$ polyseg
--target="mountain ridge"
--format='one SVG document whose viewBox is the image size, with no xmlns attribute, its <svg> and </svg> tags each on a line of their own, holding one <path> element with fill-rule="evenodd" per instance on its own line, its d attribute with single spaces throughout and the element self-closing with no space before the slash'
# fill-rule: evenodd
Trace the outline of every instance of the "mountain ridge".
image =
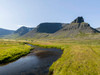
<svg viewBox="0 0 100 75">
<path fill-rule="evenodd" d="M 3 37 L 1 38 L 11 39 L 15 39 L 20 37 L 24 35 L 33 29 L 35 28 L 32 28 L 23 26 L 19 28 L 11 34 L 7 35 L 6 35 Z"/>
<path fill-rule="evenodd" d="M 78 35 L 89 34 L 91 34 L 100 33 L 99 31 L 91 27 L 90 24 L 89 24 L 85 22 L 83 17 L 81 16 L 82 17 L 78 17 L 70 23 L 57 23 L 60 24 L 60 27 L 57 31 L 55 25 L 57 24 L 55 23 L 52 28 L 52 23 L 49 23 L 49 27 L 46 23 L 44 26 L 45 29 L 42 29 L 44 23 L 39 24 L 36 28 L 37 29 L 35 29 L 30 32 L 29 32 L 22 37 L 24 38 L 28 38 L 26 37 L 31 38 L 43 38 L 44 36 L 44 38 L 48 37 L 51 38 L 55 37 L 56 38 L 60 37 L 61 38 L 74 37 Z M 47 28 L 51 28 L 51 31 L 54 26 L 55 32 L 51 33 L 49 33 L 50 29 Z M 47 29 L 48 31 L 47 32 L 43 31 L 41 32 L 40 30 L 39 32 L 37 31 L 41 29 L 43 30 Z M 59 25 L 58 26 L 59 28 Z"/>
</svg>

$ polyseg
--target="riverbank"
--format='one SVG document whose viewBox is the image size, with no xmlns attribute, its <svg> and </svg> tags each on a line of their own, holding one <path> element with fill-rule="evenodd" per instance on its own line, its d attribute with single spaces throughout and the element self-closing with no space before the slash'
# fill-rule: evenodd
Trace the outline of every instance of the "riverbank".
<svg viewBox="0 0 100 75">
<path fill-rule="evenodd" d="M 8 75 L 6 74 L 11 75 L 48 75 L 49 69 L 49 68 L 52 64 L 54 61 L 55 61 L 61 56 L 62 52 L 60 49 L 52 48 L 45 48 L 36 46 L 32 46 L 34 47 L 34 50 L 31 50 L 29 54 L 23 57 L 22 57 L 19 59 L 6 65 L 4 65 L 0 66 L 0 75 Z"/>
<path fill-rule="evenodd" d="M 34 49 L 30 46 L 29 46 L 22 42 L 12 41 L 0 41 L 0 64 L 2 64 L 10 62 L 15 60 L 29 53 L 31 49 Z"/>
<path fill-rule="evenodd" d="M 35 40 L 32 42 L 30 42 L 36 45 L 48 48 L 54 47 L 55 48 L 59 48 L 63 50 L 63 53 L 60 59 L 59 58 L 56 62 L 55 61 L 52 65 L 49 70 L 49 75 L 84 75 L 82 74 L 89 75 L 87 74 L 94 75 L 99 75 L 100 73 L 100 60 L 99 62 L 100 56 L 100 40 L 92 39 L 94 40 L 67 40 L 69 39 L 62 40 L 64 39 L 49 40 L 41 39 L 43 40 L 39 39 L 41 40 Z"/>
</svg>

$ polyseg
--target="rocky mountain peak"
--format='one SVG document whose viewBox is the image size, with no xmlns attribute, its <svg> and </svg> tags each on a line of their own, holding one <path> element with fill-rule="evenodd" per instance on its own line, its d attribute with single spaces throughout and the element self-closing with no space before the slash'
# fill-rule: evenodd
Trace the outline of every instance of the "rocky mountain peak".
<svg viewBox="0 0 100 75">
<path fill-rule="evenodd" d="M 84 18 L 82 17 L 78 17 L 73 21 L 71 22 L 74 23 L 80 23 L 84 22 Z"/>
</svg>

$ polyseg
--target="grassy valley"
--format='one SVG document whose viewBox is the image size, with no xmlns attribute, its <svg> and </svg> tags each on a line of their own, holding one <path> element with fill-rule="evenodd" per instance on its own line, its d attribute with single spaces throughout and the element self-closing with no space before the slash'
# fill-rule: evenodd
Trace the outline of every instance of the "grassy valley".
<svg viewBox="0 0 100 75">
<path fill-rule="evenodd" d="M 42 23 L 35 28 L 30 30 L 29 28 L 23 27 L 18 29 L 15 34 L 9 35 L 9 39 L 11 37 L 15 37 L 17 38 L 13 41 L 3 41 L 1 38 L 0 43 L 0 63 L 3 63 L 12 61 L 17 59 L 26 54 L 30 53 L 30 50 L 33 48 L 26 44 L 24 43 L 28 43 L 32 45 L 36 45 L 41 47 L 50 48 L 57 48 L 62 50 L 63 52 L 62 56 L 57 60 L 58 61 L 53 62 L 52 66 L 49 69 L 49 75 L 100 75 L 100 31 L 96 30 L 96 29 L 91 27 L 88 23 L 84 22 L 84 21 L 83 17 L 79 17 L 70 23 Z M 34 49 L 33 52 L 33 58 L 35 54 L 34 53 Z M 40 50 L 35 50 L 38 52 L 40 52 Z M 42 68 L 45 68 L 44 64 L 43 66 Z M 17 39 L 19 41 L 14 41 Z M 22 40 L 23 38 L 23 41 L 20 41 L 20 39 Z M 39 69 L 41 70 L 43 69 L 40 69 L 41 67 Z M 49 53 L 44 53 L 47 54 Z"/>
<path fill-rule="evenodd" d="M 100 75 L 100 20 L 100 0 L 48 0 L 0 0 L 0 75 Z"/>
</svg>

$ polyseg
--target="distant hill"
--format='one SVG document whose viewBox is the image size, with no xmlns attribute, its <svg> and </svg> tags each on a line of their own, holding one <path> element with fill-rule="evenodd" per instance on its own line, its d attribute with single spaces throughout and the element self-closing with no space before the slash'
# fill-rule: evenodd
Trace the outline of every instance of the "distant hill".
<svg viewBox="0 0 100 75">
<path fill-rule="evenodd" d="M 97 31 L 100 31 L 100 27 L 95 29 L 99 30 Z"/>
<path fill-rule="evenodd" d="M 15 30 L 11 30 L 0 28 L 0 37 L 2 37 L 6 35 L 12 34 L 14 31 Z"/>
<path fill-rule="evenodd" d="M 10 39 L 13 39 L 18 38 L 24 35 L 29 32 L 33 29 L 35 28 L 31 28 L 23 26 L 17 29 L 17 30 L 12 33 L 14 34 L 7 35 L 2 38 Z"/>
<path fill-rule="evenodd" d="M 63 23 L 42 23 L 38 25 L 35 29 L 29 32 L 23 36 L 21 37 L 24 38 L 54 38 L 52 37 L 59 38 L 74 37 L 79 36 L 87 36 L 85 35 L 100 33 L 99 31 L 91 27 L 90 24 L 89 24 L 85 22 L 84 23 L 84 18 L 82 17 L 77 17 L 75 20 L 70 23 L 65 23 L 67 24 Z"/>
<path fill-rule="evenodd" d="M 30 28 L 28 27 L 23 26 L 21 27 L 14 32 L 14 34 L 19 34 L 19 36 L 21 36 L 27 33 L 33 29 L 34 28 Z"/>
</svg>

